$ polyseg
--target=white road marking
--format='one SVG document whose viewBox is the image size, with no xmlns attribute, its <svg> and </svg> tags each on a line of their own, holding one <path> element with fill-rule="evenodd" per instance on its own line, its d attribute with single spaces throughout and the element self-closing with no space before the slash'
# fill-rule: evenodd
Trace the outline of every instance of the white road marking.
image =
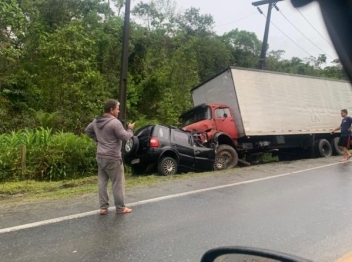
<svg viewBox="0 0 352 262">
<path fill-rule="evenodd" d="M 268 177 L 239 182 L 234 183 L 225 185 L 218 186 L 181 193 L 150 199 L 136 202 L 126 205 L 132 207 L 145 204 L 157 202 L 170 199 L 191 195 L 209 191 L 231 187 L 241 185 L 253 183 L 268 180 L 282 177 L 297 174 L 328 167 L 340 164 L 342 163 L 334 163 L 330 164 L 321 166 L 292 172 L 279 175 L 270 176 Z M 94 210 L 96 211 L 91 211 L 72 215 L 51 219 L 41 221 L 32 223 L 25 224 L 17 226 L 0 229 L 0 234 L 12 232 L 41 226 L 60 222 L 89 216 L 98 214 L 99 210 Z M 112 207 L 108 210 L 115 212 L 115 208 Z"/>
</svg>

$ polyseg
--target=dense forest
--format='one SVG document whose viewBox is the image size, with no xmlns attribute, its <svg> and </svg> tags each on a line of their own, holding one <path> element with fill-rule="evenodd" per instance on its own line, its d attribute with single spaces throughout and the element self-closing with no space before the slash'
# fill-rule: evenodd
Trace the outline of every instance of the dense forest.
<svg viewBox="0 0 352 262">
<path fill-rule="evenodd" d="M 58 131 L 81 133 L 88 122 L 101 112 L 102 104 L 106 98 L 118 97 L 124 4 L 124 0 L 1 0 L 0 8 L 0 133 L 7 133 L 14 130 L 43 127 Z M 198 83 L 205 80 L 230 65 L 256 69 L 262 43 L 254 33 L 237 29 L 218 36 L 214 31 L 214 18 L 209 14 L 202 14 L 200 9 L 191 8 L 180 12 L 173 0 L 155 0 L 136 3 L 132 11 L 130 43 L 128 90 L 128 120 L 138 120 L 138 126 L 151 122 L 158 122 L 164 124 L 177 124 L 179 114 L 191 106 L 190 89 Z M 267 70 L 341 79 L 345 78 L 340 64 L 337 59 L 332 65 L 326 66 L 326 56 L 284 59 L 285 50 L 268 50 Z"/>
</svg>

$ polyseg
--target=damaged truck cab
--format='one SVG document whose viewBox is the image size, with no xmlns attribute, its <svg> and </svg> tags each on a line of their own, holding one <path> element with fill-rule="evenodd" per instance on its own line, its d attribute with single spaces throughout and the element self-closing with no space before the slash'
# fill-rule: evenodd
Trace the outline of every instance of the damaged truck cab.
<svg viewBox="0 0 352 262">
<path fill-rule="evenodd" d="M 234 120 L 234 116 L 231 110 L 227 105 L 219 104 L 213 104 L 209 105 L 205 104 L 201 104 L 184 113 L 180 117 L 180 121 L 184 130 L 191 132 L 193 132 L 195 139 L 204 146 L 209 147 L 215 146 L 216 148 L 217 155 L 227 159 L 227 169 L 236 166 L 238 162 L 238 154 L 236 148 L 238 144 L 237 140 L 238 136 L 237 128 Z"/>
</svg>

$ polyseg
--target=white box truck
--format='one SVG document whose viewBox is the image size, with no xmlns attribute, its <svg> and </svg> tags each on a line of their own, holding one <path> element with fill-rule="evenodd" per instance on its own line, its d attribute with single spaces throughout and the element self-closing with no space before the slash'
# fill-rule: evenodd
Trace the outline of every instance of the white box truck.
<svg viewBox="0 0 352 262">
<path fill-rule="evenodd" d="M 217 145 L 218 155 L 225 159 L 228 168 L 236 166 L 239 159 L 251 160 L 255 156 L 266 152 L 270 152 L 281 160 L 287 160 L 293 157 L 310 157 L 317 156 L 328 157 L 334 154 L 342 154 L 337 145 L 338 141 L 338 134 L 332 135 L 331 131 L 341 123 L 340 109 L 352 109 L 352 88 L 349 82 L 314 77 L 240 68 L 230 67 L 203 83 L 191 89 L 194 107 L 181 115 L 180 119 L 183 129 L 193 132 L 204 146 Z"/>
</svg>

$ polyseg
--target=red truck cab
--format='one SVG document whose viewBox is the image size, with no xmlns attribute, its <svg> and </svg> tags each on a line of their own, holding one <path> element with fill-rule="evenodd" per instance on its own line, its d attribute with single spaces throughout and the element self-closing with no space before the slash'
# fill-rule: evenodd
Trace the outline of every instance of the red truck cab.
<svg viewBox="0 0 352 262">
<path fill-rule="evenodd" d="M 231 109 L 227 105 L 219 104 L 201 104 L 182 114 L 180 118 L 183 129 L 190 131 L 196 131 L 194 130 L 205 132 L 209 135 L 208 139 L 212 139 L 212 137 L 215 133 L 220 132 L 226 133 L 232 140 L 236 141 L 238 138 L 238 134 L 236 126 L 234 121 L 234 117 Z"/>
<path fill-rule="evenodd" d="M 218 144 L 226 144 L 233 147 L 237 146 L 238 133 L 236 125 L 234 119 L 234 115 L 231 109 L 227 105 L 221 104 L 201 104 L 184 113 L 180 116 L 180 120 L 182 124 L 183 129 L 187 131 L 193 131 L 202 132 L 206 133 L 206 138 L 201 139 L 203 144 L 207 143 L 215 139 L 217 140 Z"/>
</svg>

